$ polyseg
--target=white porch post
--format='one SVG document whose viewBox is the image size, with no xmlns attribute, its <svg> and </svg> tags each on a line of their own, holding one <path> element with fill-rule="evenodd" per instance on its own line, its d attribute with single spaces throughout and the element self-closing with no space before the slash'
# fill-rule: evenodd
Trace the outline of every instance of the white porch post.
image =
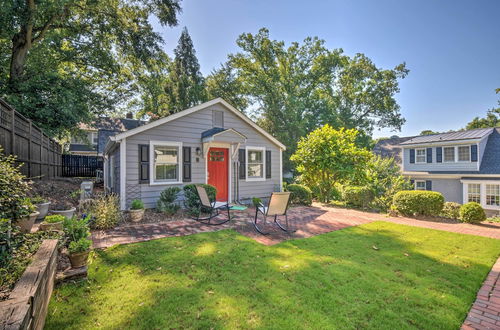
<svg viewBox="0 0 500 330">
<path fill-rule="evenodd" d="M 126 138 L 125 138 L 120 141 L 120 207 L 122 211 L 127 209 L 126 208 Z"/>
</svg>

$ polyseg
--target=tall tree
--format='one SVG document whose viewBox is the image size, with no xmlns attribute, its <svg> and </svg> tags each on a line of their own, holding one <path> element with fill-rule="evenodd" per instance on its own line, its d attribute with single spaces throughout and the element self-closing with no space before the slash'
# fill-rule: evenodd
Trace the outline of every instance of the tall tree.
<svg viewBox="0 0 500 330">
<path fill-rule="evenodd" d="M 149 16 L 155 16 L 163 26 L 177 25 L 177 14 L 180 10 L 180 0 L 119 0 L 115 1 L 69 0 L 40 1 L 30 0 L 16 1 L 0 0 L 0 70 L 0 95 L 6 98 L 22 113 L 53 134 L 58 134 L 75 126 L 76 122 L 90 120 L 93 115 L 125 103 L 136 92 L 137 82 L 136 72 L 147 70 L 150 58 L 159 58 L 163 52 L 161 48 L 162 38 L 153 29 L 149 21 Z"/>
<path fill-rule="evenodd" d="M 237 76 L 234 70 L 226 64 L 223 64 L 220 68 L 213 70 L 209 76 L 207 76 L 205 83 L 207 99 L 212 99 L 220 97 L 227 101 L 241 111 L 245 111 L 249 104 L 241 78 Z"/>
<path fill-rule="evenodd" d="M 174 51 L 175 57 L 171 69 L 168 80 L 165 86 L 165 91 L 169 101 L 168 108 L 170 114 L 183 110 L 205 101 L 204 84 L 204 79 L 200 71 L 200 67 L 192 40 L 188 32 L 187 28 L 184 28 L 179 39 L 178 45 Z"/>
<path fill-rule="evenodd" d="M 375 127 L 387 127 L 399 130 L 404 121 L 394 95 L 399 92 L 398 80 L 404 78 L 408 71 L 403 63 L 390 70 L 379 69 L 366 56 L 359 54 L 351 58 L 343 54 L 341 49 L 328 50 L 324 45 L 324 41 L 317 38 L 306 38 L 302 44 L 295 42 L 286 47 L 283 41 L 270 40 L 268 29 L 262 29 L 256 34 L 243 34 L 236 40 L 241 52 L 229 55 L 228 66 L 235 70 L 237 76 L 241 81 L 250 103 L 251 108 L 256 109 L 255 116 L 259 118 L 258 123 L 284 143 L 287 147 L 284 159 L 285 169 L 292 169 L 292 164 L 287 160 L 294 151 L 298 140 L 312 130 L 325 124 L 329 124 L 335 127 L 357 128 L 360 132 L 357 138 L 369 136 Z"/>
</svg>

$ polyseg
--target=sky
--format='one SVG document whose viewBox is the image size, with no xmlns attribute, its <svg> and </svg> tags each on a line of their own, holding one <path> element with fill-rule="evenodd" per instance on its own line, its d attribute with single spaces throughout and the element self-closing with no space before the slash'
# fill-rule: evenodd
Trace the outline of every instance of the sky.
<svg viewBox="0 0 500 330">
<path fill-rule="evenodd" d="M 179 17 L 179 25 L 173 29 L 154 24 L 165 40 L 165 49 L 171 56 L 183 27 L 187 27 L 194 44 L 203 74 L 207 75 L 227 59 L 227 55 L 238 51 L 235 41 L 241 33 L 257 33 L 261 27 L 270 29 L 270 38 L 287 42 L 300 41 L 311 35 L 325 40 L 328 48 L 342 48 L 346 54 L 365 53 L 378 67 L 390 69 L 405 61 L 410 72 L 406 78 L 400 81 L 400 93 L 395 95 L 406 122 L 400 133 L 385 129 L 374 131 L 374 137 L 397 135 L 402 136 L 417 135 L 423 130 L 445 131 L 463 128 L 475 116 L 484 116 L 487 110 L 497 106 L 500 99 L 500 94 L 495 94 L 495 89 L 500 87 L 500 0 L 449 0 L 357 0 L 331 1 L 259 0 L 185 0 L 181 2 L 183 10 Z"/>
</svg>

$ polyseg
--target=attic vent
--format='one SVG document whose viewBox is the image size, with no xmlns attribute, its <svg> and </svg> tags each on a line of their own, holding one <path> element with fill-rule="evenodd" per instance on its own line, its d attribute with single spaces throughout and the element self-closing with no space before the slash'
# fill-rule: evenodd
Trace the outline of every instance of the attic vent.
<svg viewBox="0 0 500 330">
<path fill-rule="evenodd" d="M 224 112 L 222 111 L 213 110 L 212 116 L 213 122 L 213 127 L 224 128 Z"/>
</svg>

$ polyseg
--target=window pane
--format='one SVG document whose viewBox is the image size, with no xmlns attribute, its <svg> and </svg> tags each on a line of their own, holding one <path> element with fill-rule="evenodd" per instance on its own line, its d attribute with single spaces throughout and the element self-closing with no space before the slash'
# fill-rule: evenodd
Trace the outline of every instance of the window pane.
<svg viewBox="0 0 500 330">
<path fill-rule="evenodd" d="M 417 149 L 416 152 L 416 162 L 422 163 L 420 162 L 426 162 L 426 150 L 424 149 Z"/>
<path fill-rule="evenodd" d="M 262 163 L 262 151 L 249 151 L 248 154 L 249 158 L 248 162 L 251 163 Z"/>
<path fill-rule="evenodd" d="M 444 161 L 447 162 L 454 162 L 455 160 L 455 148 L 453 147 L 445 147 L 444 150 Z"/>
<path fill-rule="evenodd" d="M 177 147 L 163 146 L 156 146 L 154 147 L 155 155 L 155 163 L 164 163 L 177 164 L 178 162 L 178 151 Z"/>
<path fill-rule="evenodd" d="M 475 202 L 480 203 L 480 184 L 468 184 L 468 202 Z"/>
<path fill-rule="evenodd" d="M 176 181 L 177 179 L 177 165 L 165 164 L 157 164 L 156 167 L 156 175 L 155 179 L 160 181 L 162 180 L 166 181 L 169 180 Z"/>
<path fill-rule="evenodd" d="M 486 203 L 487 205 L 500 206 L 500 185 L 486 185 Z"/>
<path fill-rule="evenodd" d="M 416 181 L 416 190 L 426 190 L 426 185 L 425 181 Z"/>
<path fill-rule="evenodd" d="M 248 177 L 255 178 L 262 178 L 263 176 L 263 164 L 248 164 Z"/>
<path fill-rule="evenodd" d="M 458 160 L 461 161 L 470 161 L 470 147 L 468 146 L 461 146 L 459 147 L 458 148 Z"/>
</svg>

